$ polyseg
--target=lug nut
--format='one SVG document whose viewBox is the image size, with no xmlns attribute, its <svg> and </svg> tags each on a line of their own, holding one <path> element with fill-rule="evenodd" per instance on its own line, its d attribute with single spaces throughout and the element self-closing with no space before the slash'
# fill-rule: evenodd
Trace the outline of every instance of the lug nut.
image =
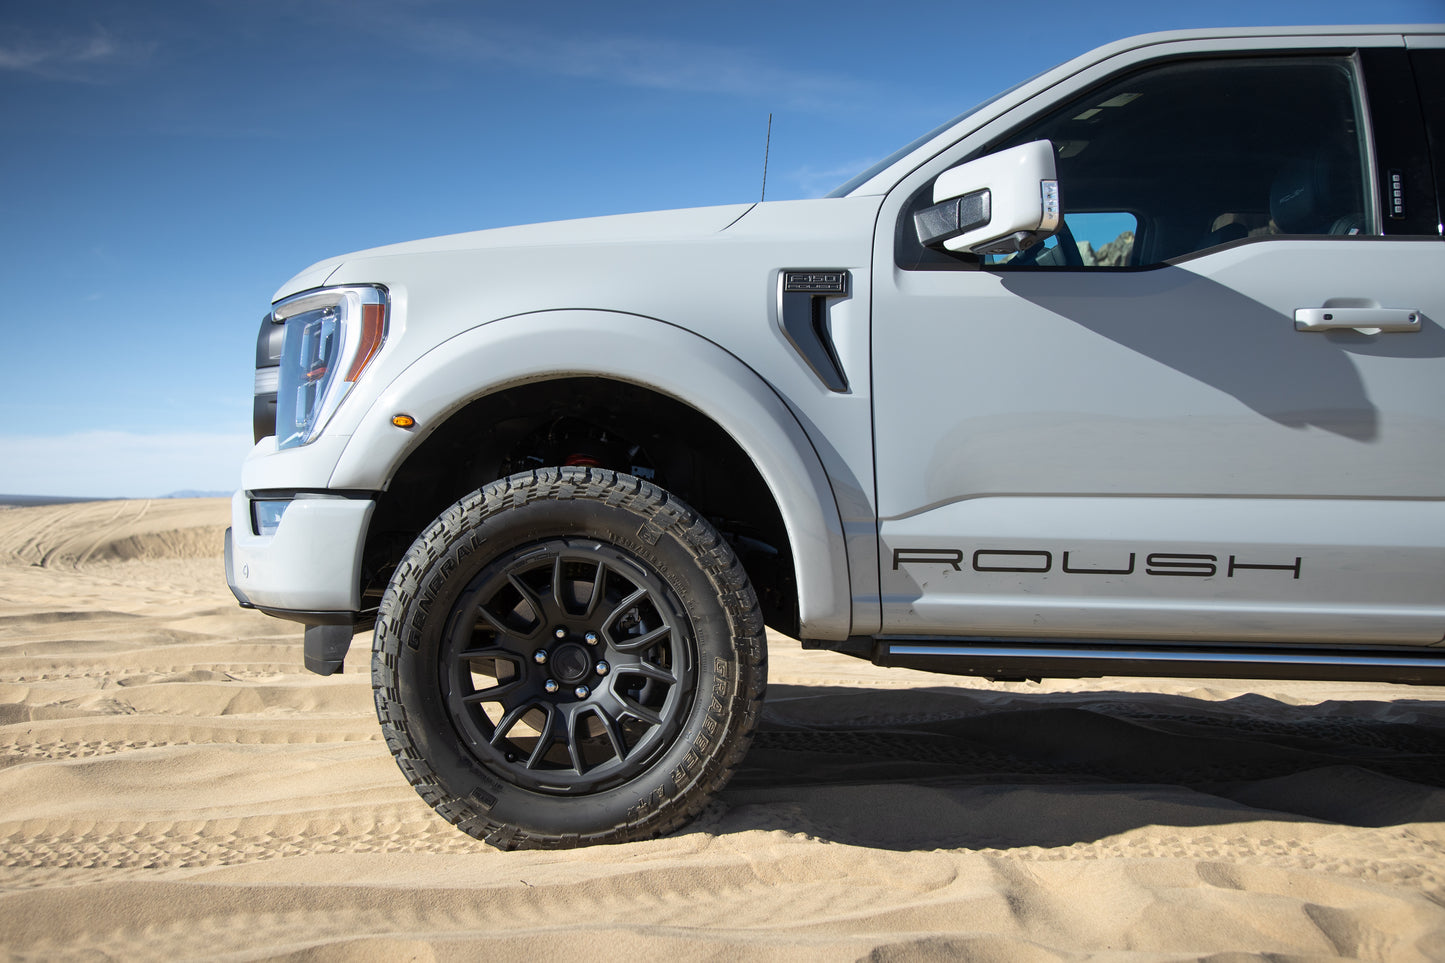
<svg viewBox="0 0 1445 963">
<path fill-rule="evenodd" d="M 544 688 L 547 693 L 556 693 L 560 687 L 556 681 L 552 679 L 547 679 L 544 683 Z"/>
<path fill-rule="evenodd" d="M 565 639 L 567 633 L 564 628 L 559 627 L 554 630 L 554 637 L 558 639 Z"/>
<path fill-rule="evenodd" d="M 548 660 L 548 652 L 544 649 L 539 649 L 534 653 L 533 658 L 537 664 L 545 664 Z"/>
<path fill-rule="evenodd" d="M 580 699 L 585 699 L 590 693 L 588 686 L 577 686 L 574 691 L 577 698 Z"/>
<path fill-rule="evenodd" d="M 594 668 L 595 673 L 600 676 L 606 676 L 610 670 L 609 665 L 604 661 L 599 661 Z"/>
<path fill-rule="evenodd" d="M 593 646 L 597 645 L 599 641 L 599 638 L 596 632 L 589 631 L 585 634 L 584 639 L 587 644 Z"/>
</svg>

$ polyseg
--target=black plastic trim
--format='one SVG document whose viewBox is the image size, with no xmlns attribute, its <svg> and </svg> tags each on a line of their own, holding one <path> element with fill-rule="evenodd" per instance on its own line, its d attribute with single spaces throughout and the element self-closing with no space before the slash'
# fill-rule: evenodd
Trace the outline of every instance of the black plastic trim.
<svg viewBox="0 0 1445 963">
<path fill-rule="evenodd" d="M 284 336 L 284 326 L 274 322 L 273 315 L 268 312 L 261 320 L 257 341 L 256 360 L 256 371 L 268 368 L 279 368 Z M 255 443 L 275 433 L 277 392 L 255 393 L 253 403 L 253 434 Z"/>
<path fill-rule="evenodd" d="M 1347 648 L 1183 645 L 1165 642 L 1092 640 L 1031 642 L 1017 639 L 889 639 L 878 640 L 871 660 L 877 665 L 998 679 L 1079 678 L 1111 676 L 1366 681 L 1418 684 L 1445 684 L 1445 652 L 1420 648 L 1361 647 Z"/>
<path fill-rule="evenodd" d="M 1366 243 L 1420 241 L 1434 239 L 1434 234 L 1355 235 L 1305 234 L 1263 235 L 1243 238 L 1191 252 L 1151 264 L 1143 265 L 1098 266 L 1090 267 L 1074 265 L 988 265 L 982 269 L 992 273 L 1057 273 L 1066 272 L 1095 274 L 1102 273 L 1143 273 L 1181 265 L 1218 252 L 1248 245 L 1267 244 L 1300 241 L 1342 243 Z"/>
<path fill-rule="evenodd" d="M 1410 51 L 1410 62 L 1426 131 L 1428 146 L 1432 161 L 1437 211 L 1437 232 L 1445 228 L 1445 49 L 1420 49 Z"/>
<path fill-rule="evenodd" d="M 938 203 L 914 213 L 914 224 L 920 243 L 927 247 L 932 247 L 965 233 L 987 225 L 991 219 L 991 191 L 985 189 Z"/>
<path fill-rule="evenodd" d="M 353 626 L 337 624 L 308 625 L 305 631 L 303 655 L 305 667 L 310 671 L 325 677 L 343 670 L 345 658 L 354 635 Z"/>
<path fill-rule="evenodd" d="M 309 495 L 332 497 L 348 500 L 373 500 L 379 497 L 381 493 L 374 490 L 350 489 L 330 489 L 316 488 L 288 489 L 258 489 L 246 490 L 245 495 L 250 500 L 286 500 Z"/>
<path fill-rule="evenodd" d="M 904 266 L 903 270 L 981 270 L 998 274 L 1025 273 L 1035 274 L 1048 273 L 1116 274 L 1152 272 L 1184 264 L 1223 251 L 1248 245 L 1301 241 L 1322 241 L 1334 243 L 1395 243 L 1438 239 L 1437 233 L 1424 234 L 1362 235 L 1264 235 L 1242 238 L 1145 265 L 1086 266 L 1076 265 L 1012 265 L 1004 264 L 983 266 L 955 262 L 948 267 L 918 265 L 911 267 Z"/>
<path fill-rule="evenodd" d="M 229 526 L 224 532 L 224 573 L 228 587 L 242 608 L 252 608 L 256 607 L 243 594 L 238 587 L 234 574 L 233 549 L 233 530 Z"/>
<path fill-rule="evenodd" d="M 364 623 L 363 613 L 352 611 L 316 611 L 283 609 L 252 605 L 258 610 L 269 616 L 310 626 L 319 625 L 341 625 L 354 626 Z"/>
<path fill-rule="evenodd" d="M 827 300 L 850 295 L 850 278 L 849 271 L 837 269 L 807 269 L 803 270 L 786 270 L 781 273 L 778 308 L 780 326 L 789 342 L 822 382 L 833 392 L 848 392 L 848 383 L 828 329 Z"/>
<path fill-rule="evenodd" d="M 277 404 L 277 397 L 275 393 L 264 393 L 255 395 L 253 401 L 253 437 L 254 443 L 259 443 L 262 439 L 275 434 L 275 428 Z"/>
<path fill-rule="evenodd" d="M 1430 155 L 1422 112 L 1410 61 L 1404 49 L 1369 48 L 1361 50 L 1359 54 L 1375 147 L 1376 197 L 1381 232 L 1386 235 L 1420 235 L 1439 236 L 1440 214 L 1430 167 Z M 1392 214 L 1391 206 L 1397 178 L 1403 194 L 1403 213 Z"/>
</svg>

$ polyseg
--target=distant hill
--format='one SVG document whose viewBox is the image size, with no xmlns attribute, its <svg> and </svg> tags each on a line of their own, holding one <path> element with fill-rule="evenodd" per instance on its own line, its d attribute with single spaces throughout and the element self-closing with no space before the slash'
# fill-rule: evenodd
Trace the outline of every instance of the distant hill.
<svg viewBox="0 0 1445 963">
<path fill-rule="evenodd" d="M 203 498 L 210 498 L 223 497 L 228 498 L 233 495 L 233 491 L 214 491 L 192 490 L 182 490 L 158 497 L 166 499 Z"/>
<path fill-rule="evenodd" d="M 79 497 L 32 495 L 12 495 L 0 494 L 0 507 L 23 507 L 78 503 L 108 500 L 112 499 L 92 497 Z"/>
</svg>

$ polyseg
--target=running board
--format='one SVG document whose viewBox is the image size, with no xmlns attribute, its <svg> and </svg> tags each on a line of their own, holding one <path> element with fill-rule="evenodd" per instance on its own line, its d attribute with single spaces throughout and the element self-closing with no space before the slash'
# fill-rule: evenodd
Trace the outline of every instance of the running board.
<svg viewBox="0 0 1445 963">
<path fill-rule="evenodd" d="M 1422 655 L 1419 650 L 1375 649 L 1232 648 L 1096 642 L 1030 643 L 996 639 L 932 641 L 915 639 L 879 639 L 871 659 L 877 665 L 1005 680 L 1101 677 L 1105 676 L 1365 681 L 1445 685 L 1445 651 Z"/>
</svg>

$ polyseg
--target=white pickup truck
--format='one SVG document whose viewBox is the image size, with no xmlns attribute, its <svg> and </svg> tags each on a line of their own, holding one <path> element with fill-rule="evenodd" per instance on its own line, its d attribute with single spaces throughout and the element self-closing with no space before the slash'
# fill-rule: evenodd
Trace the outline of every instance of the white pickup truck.
<svg viewBox="0 0 1445 963">
<path fill-rule="evenodd" d="M 341 669 L 354 633 L 375 625 L 371 672 L 384 737 L 410 783 L 450 822 L 495 846 L 564 846 L 644 838 L 680 827 L 722 787 L 751 741 L 765 687 L 765 627 L 880 664 L 1004 678 L 1099 675 L 1301 677 L 1445 683 L 1445 26 L 1182 31 L 1115 42 L 1024 82 L 908 145 L 823 198 L 631 215 L 484 231 L 362 251 L 317 263 L 282 286 L 261 326 L 255 434 L 227 539 L 227 579 L 242 604 L 305 624 L 305 665 L 325 675 Z"/>
</svg>

